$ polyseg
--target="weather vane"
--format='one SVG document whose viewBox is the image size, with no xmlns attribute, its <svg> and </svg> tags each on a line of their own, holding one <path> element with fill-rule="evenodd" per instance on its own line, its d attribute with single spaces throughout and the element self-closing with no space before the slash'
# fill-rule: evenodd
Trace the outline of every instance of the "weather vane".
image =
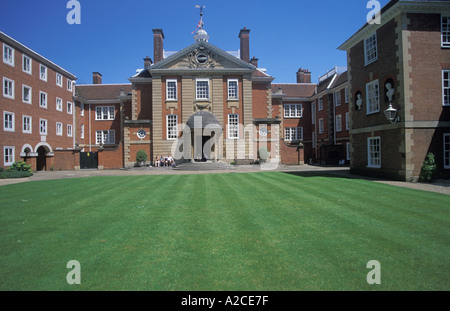
<svg viewBox="0 0 450 311">
<path fill-rule="evenodd" d="M 201 5 L 197 5 L 194 7 L 199 8 L 200 8 L 200 20 L 196 28 L 192 33 L 194 33 L 199 29 L 203 29 L 203 19 L 202 21 L 203 13 L 203 9 L 206 7 Z"/>
</svg>

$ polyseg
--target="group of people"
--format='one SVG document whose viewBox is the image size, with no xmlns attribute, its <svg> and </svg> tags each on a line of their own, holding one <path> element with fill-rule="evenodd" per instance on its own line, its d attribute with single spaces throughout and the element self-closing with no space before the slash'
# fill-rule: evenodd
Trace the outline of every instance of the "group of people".
<svg viewBox="0 0 450 311">
<path fill-rule="evenodd" d="M 162 156 L 162 154 L 159 158 L 158 155 L 155 159 L 155 164 L 154 162 L 155 167 L 175 167 L 176 165 L 175 161 L 172 156 Z"/>
</svg>

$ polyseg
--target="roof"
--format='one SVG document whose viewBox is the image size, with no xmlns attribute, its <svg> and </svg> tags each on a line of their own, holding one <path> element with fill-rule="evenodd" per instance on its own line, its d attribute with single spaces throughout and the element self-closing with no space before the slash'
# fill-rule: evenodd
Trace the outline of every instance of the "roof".
<svg viewBox="0 0 450 311">
<path fill-rule="evenodd" d="M 317 94 L 321 93 L 321 92 L 335 88 L 347 82 L 348 82 L 348 75 L 346 70 L 345 72 L 344 72 L 340 74 L 335 74 L 320 82 L 318 86 L 317 87 Z"/>
<path fill-rule="evenodd" d="M 29 48 L 11 37 L 0 31 L 0 40 L 5 42 L 5 43 L 18 50 L 30 57 L 38 61 L 42 64 L 50 68 L 55 71 L 64 75 L 72 80 L 76 80 L 78 78 L 74 75 L 63 68 L 54 63 L 48 59 Z"/>
<path fill-rule="evenodd" d="M 282 94 L 283 96 L 288 97 L 300 97 L 305 98 L 313 96 L 317 85 L 312 83 L 307 83 L 289 84 L 279 83 L 275 83 L 271 85 L 272 89 L 272 93 L 277 93 L 280 89 L 281 87 Z"/>
<path fill-rule="evenodd" d="M 92 84 L 90 85 L 76 85 L 75 90 L 76 96 L 82 97 L 83 99 L 90 100 L 99 100 L 114 99 L 118 99 L 120 95 L 122 88 L 126 95 L 132 91 L 132 84 Z"/>
</svg>

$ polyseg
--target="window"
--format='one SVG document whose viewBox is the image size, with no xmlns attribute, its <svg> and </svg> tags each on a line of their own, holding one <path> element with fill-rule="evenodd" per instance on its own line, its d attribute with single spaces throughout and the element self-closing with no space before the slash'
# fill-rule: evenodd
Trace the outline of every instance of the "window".
<svg viewBox="0 0 450 311">
<path fill-rule="evenodd" d="M 96 144 L 99 145 L 111 144 L 115 144 L 115 131 L 113 130 L 106 130 L 102 131 L 96 131 Z"/>
<path fill-rule="evenodd" d="M 41 64 L 40 65 L 40 79 L 44 81 L 47 81 L 47 67 Z"/>
<path fill-rule="evenodd" d="M 336 106 L 340 106 L 341 104 L 341 96 L 340 91 L 339 91 L 335 93 L 335 104 Z"/>
<path fill-rule="evenodd" d="M 40 99 L 39 103 L 40 107 L 45 108 L 47 108 L 47 93 L 43 92 L 40 92 Z"/>
<path fill-rule="evenodd" d="M 25 55 L 23 55 L 23 71 L 29 74 L 32 74 L 32 59 Z"/>
<path fill-rule="evenodd" d="M 56 135 L 58 136 L 62 136 L 63 134 L 63 124 L 59 122 L 57 122 L 56 125 Z"/>
<path fill-rule="evenodd" d="M 14 81 L 4 77 L 3 80 L 3 96 L 9 98 L 14 99 Z"/>
<path fill-rule="evenodd" d="M 209 80 L 207 79 L 200 79 L 196 80 L 196 99 L 199 100 L 208 100 L 209 98 Z"/>
<path fill-rule="evenodd" d="M 72 125 L 68 124 L 67 127 L 67 135 L 68 137 L 72 137 L 73 133 L 72 135 Z"/>
<path fill-rule="evenodd" d="M 374 34 L 364 41 L 365 55 L 365 64 L 367 65 L 377 60 L 378 56 L 377 51 L 377 38 L 376 33 Z"/>
<path fill-rule="evenodd" d="M 301 104 L 285 104 L 284 107 L 284 117 L 287 118 L 302 118 L 302 115 L 303 109 Z"/>
<path fill-rule="evenodd" d="M 61 111 L 63 110 L 62 105 L 63 107 L 62 100 L 61 98 L 56 98 L 56 109 L 57 111 Z"/>
<path fill-rule="evenodd" d="M 348 88 L 347 86 L 345 89 L 345 102 L 346 104 L 349 103 L 349 99 Z"/>
<path fill-rule="evenodd" d="M 11 47 L 3 43 L 3 62 L 9 65 L 14 67 L 14 49 Z"/>
<path fill-rule="evenodd" d="M 96 106 L 96 120 L 114 120 L 115 118 L 115 107 L 113 106 Z"/>
<path fill-rule="evenodd" d="M 319 132 L 320 134 L 324 133 L 324 119 L 322 118 L 320 119 L 319 120 Z"/>
<path fill-rule="evenodd" d="M 68 79 L 67 80 L 67 89 L 68 91 L 72 91 L 72 87 L 73 85 L 72 80 Z"/>
<path fill-rule="evenodd" d="M 67 112 L 68 114 L 72 114 L 73 110 L 73 103 L 71 102 L 67 102 Z M 113 120 L 114 118 L 114 107 L 112 107 L 113 109 Z"/>
<path fill-rule="evenodd" d="M 303 140 L 303 128 L 301 127 L 286 127 L 285 130 L 285 141 L 298 141 Z"/>
<path fill-rule="evenodd" d="M 346 158 L 349 162 L 350 160 L 350 144 L 348 141 L 346 144 Z"/>
<path fill-rule="evenodd" d="M 312 124 L 315 124 L 316 122 L 316 103 L 317 102 L 313 101 L 311 106 L 312 114 Z"/>
<path fill-rule="evenodd" d="M 32 102 L 32 88 L 26 85 L 23 85 L 22 87 L 23 101 L 24 103 L 31 104 Z"/>
<path fill-rule="evenodd" d="M 336 118 L 336 127 L 335 125 L 336 132 L 341 132 L 342 130 L 342 115 L 337 115 Z"/>
<path fill-rule="evenodd" d="M 43 119 L 40 119 L 40 134 L 43 135 L 47 135 L 47 120 Z"/>
<path fill-rule="evenodd" d="M 4 161 L 4 166 L 8 166 L 12 165 L 15 161 L 14 156 L 15 158 L 15 147 L 13 146 L 5 146 L 3 147 Z"/>
<path fill-rule="evenodd" d="M 350 130 L 350 123 L 349 116 L 349 112 L 346 112 L 346 130 Z"/>
<path fill-rule="evenodd" d="M 166 99 L 169 100 L 177 100 L 177 80 L 167 80 L 166 83 Z"/>
<path fill-rule="evenodd" d="M 83 139 L 84 139 L 84 124 L 81 124 L 80 127 L 80 138 Z"/>
<path fill-rule="evenodd" d="M 167 115 L 167 139 L 170 140 L 177 139 L 178 132 L 177 115 Z"/>
<path fill-rule="evenodd" d="M 443 105 L 446 106 L 450 106 L 450 70 L 443 70 L 442 84 L 443 86 Z"/>
<path fill-rule="evenodd" d="M 376 137 L 372 138 L 368 138 L 368 144 L 367 142 L 368 148 L 368 167 L 379 168 L 381 167 L 381 141 L 380 137 Z"/>
<path fill-rule="evenodd" d="M 22 122 L 23 126 L 22 129 L 23 133 L 26 133 L 31 134 L 32 132 L 32 117 L 30 116 L 23 115 Z"/>
<path fill-rule="evenodd" d="M 450 133 L 446 133 L 445 135 L 444 133 L 444 149 L 443 147 L 444 153 L 444 168 L 446 169 L 450 169 Z"/>
<path fill-rule="evenodd" d="M 450 47 L 450 16 L 442 16 L 441 23 L 441 46 L 444 47 Z"/>
<path fill-rule="evenodd" d="M 236 79 L 229 79 L 228 82 L 228 100 L 238 100 L 239 96 L 238 95 L 238 80 Z"/>
<path fill-rule="evenodd" d="M 312 148 L 316 148 L 317 145 L 316 132 L 312 132 Z"/>
<path fill-rule="evenodd" d="M 63 81 L 63 76 L 61 74 L 57 73 L 56 74 L 56 85 L 62 87 Z"/>
<path fill-rule="evenodd" d="M 11 112 L 4 111 L 3 114 L 4 124 L 4 128 L 3 126 L 4 131 L 13 132 L 15 131 L 15 114 Z"/>
<path fill-rule="evenodd" d="M 228 114 L 228 138 L 231 139 L 238 139 L 239 137 L 239 114 Z"/>
<path fill-rule="evenodd" d="M 80 115 L 83 116 L 84 116 L 84 103 L 81 103 L 80 106 Z"/>
<path fill-rule="evenodd" d="M 320 98 L 318 104 L 319 107 L 318 108 L 319 111 L 322 111 L 323 109 L 323 100 L 324 99 Z"/>
<path fill-rule="evenodd" d="M 367 114 L 371 114 L 374 113 L 379 112 L 380 108 L 379 97 L 379 84 L 378 80 L 366 84 L 367 108 Z"/>
</svg>

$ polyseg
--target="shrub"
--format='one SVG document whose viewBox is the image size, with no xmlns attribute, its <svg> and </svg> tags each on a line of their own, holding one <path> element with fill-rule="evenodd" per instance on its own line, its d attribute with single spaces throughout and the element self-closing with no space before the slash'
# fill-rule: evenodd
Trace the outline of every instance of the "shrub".
<svg viewBox="0 0 450 311">
<path fill-rule="evenodd" d="M 428 153 L 428 154 L 422 165 L 422 169 L 419 178 L 420 181 L 430 182 L 431 181 L 436 177 L 437 167 L 436 163 L 435 162 L 435 158 L 433 153 Z"/>
<path fill-rule="evenodd" d="M 12 171 L 8 171 L 0 172 L 0 179 L 15 178 L 20 178 L 29 177 L 33 175 L 33 173 L 32 172 L 24 171 L 20 171 L 10 170 Z"/>
<path fill-rule="evenodd" d="M 22 161 L 17 161 L 19 162 L 14 162 L 10 168 L 8 168 L 8 172 L 16 171 L 19 172 L 25 172 L 32 173 L 31 165 L 28 164 Z"/>
<path fill-rule="evenodd" d="M 147 153 L 143 150 L 139 150 L 136 155 L 136 161 L 139 163 L 147 161 L 148 157 Z"/>
</svg>

